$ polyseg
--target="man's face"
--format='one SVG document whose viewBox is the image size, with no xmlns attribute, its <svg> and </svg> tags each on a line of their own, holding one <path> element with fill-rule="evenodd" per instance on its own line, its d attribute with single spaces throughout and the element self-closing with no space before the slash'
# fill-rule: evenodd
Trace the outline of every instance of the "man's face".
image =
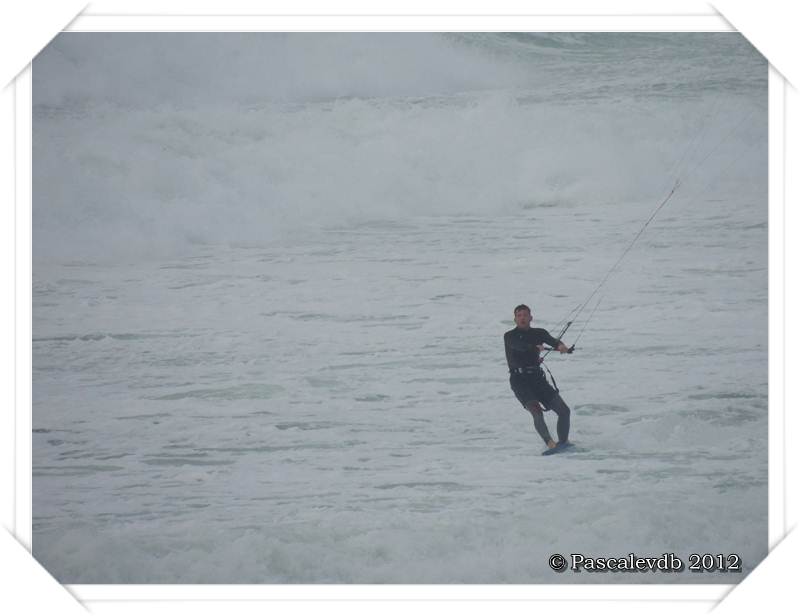
<svg viewBox="0 0 800 616">
<path fill-rule="evenodd" d="M 516 311 L 514 316 L 515 322 L 517 326 L 523 329 L 528 329 L 532 321 L 532 317 L 529 311 L 522 309 Z"/>
</svg>

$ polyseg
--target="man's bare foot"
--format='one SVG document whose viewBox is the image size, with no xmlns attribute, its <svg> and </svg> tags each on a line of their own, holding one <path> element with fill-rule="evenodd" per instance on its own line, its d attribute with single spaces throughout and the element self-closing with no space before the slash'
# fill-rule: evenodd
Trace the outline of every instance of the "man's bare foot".
<svg viewBox="0 0 800 616">
<path fill-rule="evenodd" d="M 556 447 L 557 445 L 556 441 L 555 443 L 552 439 L 548 441 L 547 444 L 548 449 L 552 449 Z"/>
</svg>

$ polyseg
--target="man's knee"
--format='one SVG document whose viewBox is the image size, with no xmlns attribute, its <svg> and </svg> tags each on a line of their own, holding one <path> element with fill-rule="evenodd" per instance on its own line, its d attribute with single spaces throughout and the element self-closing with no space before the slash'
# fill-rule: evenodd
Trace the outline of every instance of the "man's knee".
<svg viewBox="0 0 800 616">
<path fill-rule="evenodd" d="M 526 407 L 529 412 L 534 415 L 541 415 L 544 410 L 538 401 L 530 401 Z"/>
<path fill-rule="evenodd" d="M 556 396 L 553 402 L 553 409 L 557 414 L 569 416 L 570 414 L 570 409 L 564 401 L 560 396 Z"/>
</svg>

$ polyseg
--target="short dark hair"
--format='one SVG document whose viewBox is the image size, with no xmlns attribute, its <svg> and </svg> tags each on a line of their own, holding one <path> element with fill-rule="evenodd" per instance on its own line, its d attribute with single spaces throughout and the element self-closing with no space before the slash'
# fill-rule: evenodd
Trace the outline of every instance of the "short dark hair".
<svg viewBox="0 0 800 616">
<path fill-rule="evenodd" d="M 529 312 L 530 313 L 531 312 L 530 308 L 526 305 L 525 304 L 521 304 L 517 306 L 516 306 L 514 310 L 514 312 L 515 316 L 517 312 L 521 310 L 525 310 Z"/>
</svg>

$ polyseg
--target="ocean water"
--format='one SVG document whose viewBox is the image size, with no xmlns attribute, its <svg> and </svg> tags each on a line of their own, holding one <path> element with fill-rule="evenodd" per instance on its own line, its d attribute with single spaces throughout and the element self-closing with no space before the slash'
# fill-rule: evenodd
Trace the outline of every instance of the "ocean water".
<svg viewBox="0 0 800 616">
<path fill-rule="evenodd" d="M 751 571 L 767 553 L 767 62 L 738 34 L 472 34 L 61 34 L 33 63 L 33 555 L 62 583 L 732 583 Z M 502 341 L 517 303 L 532 305 L 536 324 L 555 332 L 597 287 L 678 180 L 678 188 L 564 336 L 577 352 L 546 359 L 572 412 L 573 453 L 546 458 L 531 420 L 510 391 Z M 616 557 L 736 553 L 743 572 L 556 574 L 546 562 L 552 553 Z"/>
</svg>

